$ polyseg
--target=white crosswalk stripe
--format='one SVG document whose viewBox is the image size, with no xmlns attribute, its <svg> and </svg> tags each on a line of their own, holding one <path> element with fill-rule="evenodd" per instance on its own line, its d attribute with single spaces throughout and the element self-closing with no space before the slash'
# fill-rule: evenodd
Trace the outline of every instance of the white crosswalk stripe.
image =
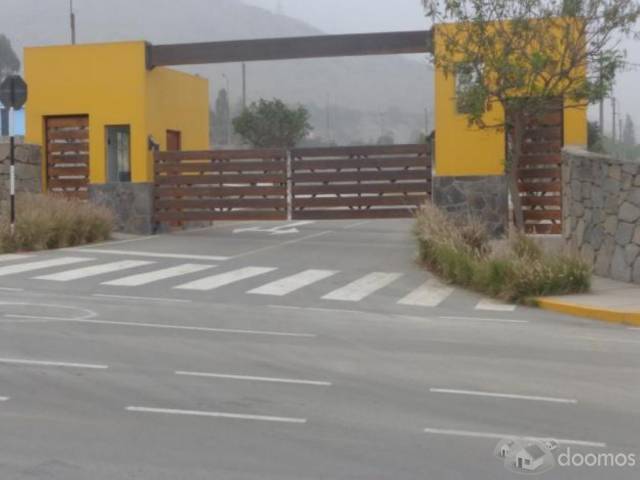
<svg viewBox="0 0 640 480">
<path fill-rule="evenodd" d="M 175 289 L 188 290 L 209 291 L 217 288 L 271 272 L 278 269 L 271 267 L 247 267 L 211 276 L 181 285 L 174 287 Z"/>
<path fill-rule="evenodd" d="M 167 268 L 146 273 L 143 273 L 125 277 L 101 283 L 104 285 L 115 286 L 127 286 L 132 287 L 144 285 L 184 275 L 195 273 L 209 269 L 214 268 L 216 265 L 190 264 L 184 264 L 177 266 Z"/>
<path fill-rule="evenodd" d="M 11 261 L 28 259 L 33 257 L 33 255 L 19 254 L 3 254 L 5 255 L 0 255 L 0 262 L 7 262 Z"/>
<path fill-rule="evenodd" d="M 310 269 L 299 273 L 267 284 L 247 292 L 253 294 L 279 296 L 283 296 L 310 285 L 321 280 L 328 278 L 338 273 L 338 271 Z"/>
<path fill-rule="evenodd" d="M 152 264 L 155 262 L 145 261 L 125 260 L 127 261 L 121 261 L 102 264 L 65 271 L 58 273 L 36 277 L 36 279 L 64 282 L 91 277 L 95 276 L 124 270 Z"/>
<path fill-rule="evenodd" d="M 508 304 L 492 299 L 488 298 L 481 300 L 475 307 L 476 310 L 487 311 L 496 311 L 511 312 L 516 310 L 516 305 Z"/>
<path fill-rule="evenodd" d="M 93 260 L 95 259 L 91 258 L 67 257 L 62 257 L 60 258 L 56 258 L 38 261 L 0 267 L 0 276 L 4 276 L 23 273 L 42 269 L 70 265 Z"/>
<path fill-rule="evenodd" d="M 431 279 L 405 297 L 396 303 L 403 305 L 430 307 L 436 307 L 454 293 L 455 289 L 442 284 L 442 283 L 435 279 Z"/>
<path fill-rule="evenodd" d="M 324 299 L 330 300 L 349 301 L 357 302 L 365 298 L 375 292 L 385 287 L 403 276 L 399 273 L 392 273 L 374 272 L 355 281 L 322 297 Z"/>
</svg>

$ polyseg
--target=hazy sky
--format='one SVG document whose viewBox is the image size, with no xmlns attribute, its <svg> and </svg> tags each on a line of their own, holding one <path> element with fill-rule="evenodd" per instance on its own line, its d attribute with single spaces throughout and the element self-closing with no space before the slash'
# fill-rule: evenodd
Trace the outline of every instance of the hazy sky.
<svg viewBox="0 0 640 480">
<path fill-rule="evenodd" d="M 419 0 L 242 0 L 246 3 L 262 7 L 274 12 L 280 7 L 286 15 L 303 20 L 329 33 L 349 33 L 423 29 L 429 27 Z M 640 81 L 640 68 L 619 74 L 615 94 L 619 99 L 618 111 L 631 114 L 637 126 L 640 125 L 640 96 L 637 85 Z M 631 40 L 625 42 L 629 62 L 640 63 L 640 42 Z M 610 114 L 611 116 L 610 101 L 606 101 L 605 110 L 605 128 L 610 131 L 611 125 Z M 595 120 L 597 116 L 597 109 L 592 107 L 590 111 L 590 117 Z"/>
<path fill-rule="evenodd" d="M 279 3 L 286 15 L 304 20 L 330 33 L 339 33 L 405 30 L 417 30 L 426 28 L 426 21 L 420 0 L 245 0 L 245 3 L 256 5 L 272 11 L 277 11 Z"/>
</svg>

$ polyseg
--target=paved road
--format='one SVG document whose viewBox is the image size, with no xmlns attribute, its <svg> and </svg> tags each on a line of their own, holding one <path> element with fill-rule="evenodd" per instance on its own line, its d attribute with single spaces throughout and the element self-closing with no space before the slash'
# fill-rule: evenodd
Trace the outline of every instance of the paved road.
<svg viewBox="0 0 640 480">
<path fill-rule="evenodd" d="M 298 225 L 239 223 L 183 233 L 24 256 L 0 256 L 0 479 L 427 479 L 516 479 L 492 453 L 502 435 L 559 439 L 558 453 L 567 449 L 583 454 L 608 452 L 640 455 L 640 331 L 490 302 L 480 296 L 443 286 L 416 265 L 408 221 L 310 222 Z M 638 479 L 638 467 L 557 467 L 538 478 L 569 479 Z"/>
</svg>

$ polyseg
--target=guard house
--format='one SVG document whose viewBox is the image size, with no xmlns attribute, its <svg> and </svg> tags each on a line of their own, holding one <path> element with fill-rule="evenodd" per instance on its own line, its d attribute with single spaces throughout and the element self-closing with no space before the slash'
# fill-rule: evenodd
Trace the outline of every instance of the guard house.
<svg viewBox="0 0 640 480">
<path fill-rule="evenodd" d="M 206 79 L 163 67 L 147 68 L 147 42 L 130 42 L 53 46 L 26 48 L 24 58 L 25 77 L 29 87 L 29 97 L 26 112 L 26 142 L 43 146 L 43 185 L 46 190 L 83 198 L 91 197 L 99 203 L 106 203 L 117 211 L 116 199 L 124 203 L 148 201 L 137 197 L 152 197 L 153 165 L 153 150 L 205 150 L 209 148 L 209 85 Z"/>
</svg>

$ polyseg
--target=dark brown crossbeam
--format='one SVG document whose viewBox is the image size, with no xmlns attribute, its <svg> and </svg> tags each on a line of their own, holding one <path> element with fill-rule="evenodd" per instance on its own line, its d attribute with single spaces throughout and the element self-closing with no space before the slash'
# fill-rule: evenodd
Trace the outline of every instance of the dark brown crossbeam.
<svg viewBox="0 0 640 480">
<path fill-rule="evenodd" d="M 177 65 L 224 63 L 331 57 L 400 54 L 428 53 L 432 51 L 431 31 L 410 31 L 406 32 L 394 32 L 281 38 L 181 44 L 149 45 L 147 63 L 149 67 Z"/>
</svg>

